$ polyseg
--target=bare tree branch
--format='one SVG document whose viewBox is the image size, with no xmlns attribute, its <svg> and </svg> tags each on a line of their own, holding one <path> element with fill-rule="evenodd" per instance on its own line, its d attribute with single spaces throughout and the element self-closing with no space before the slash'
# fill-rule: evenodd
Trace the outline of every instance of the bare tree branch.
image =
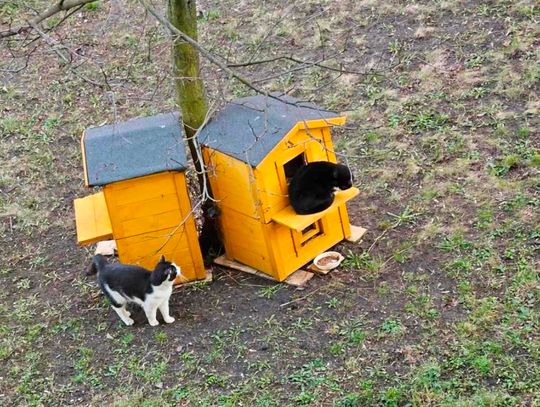
<svg viewBox="0 0 540 407">
<path fill-rule="evenodd" d="M 91 84 L 96 86 L 103 87 L 108 86 L 108 83 L 105 84 L 94 81 L 77 72 L 75 67 L 71 66 L 71 60 L 60 50 L 65 49 L 68 51 L 68 55 L 71 57 L 69 49 L 62 44 L 45 33 L 36 25 L 33 24 L 31 27 L 33 29 L 38 33 L 45 42 L 59 57 L 73 73 L 75 75 L 81 79 Z M 102 72 L 104 74 L 103 69 Z"/>
<path fill-rule="evenodd" d="M 201 55 L 209 61 L 220 68 L 232 78 L 234 78 L 249 88 L 257 93 L 289 105 L 298 106 L 298 104 L 279 97 L 255 86 L 249 79 L 237 72 L 231 69 L 226 63 L 206 49 L 196 41 L 186 34 L 175 27 L 168 19 L 163 16 L 145 0 L 138 0 L 141 5 L 175 36 L 188 43 L 198 50 Z M 308 105 L 301 106 L 308 109 L 323 110 L 316 107 L 312 107 Z"/>
<path fill-rule="evenodd" d="M 333 55 L 335 56 L 328 57 L 323 60 L 315 61 L 311 61 L 303 60 L 290 56 L 284 55 L 278 56 L 271 58 L 242 63 L 228 64 L 228 67 L 232 68 L 239 67 L 245 67 L 249 66 L 269 63 L 274 62 L 281 60 L 286 60 L 294 62 L 298 64 L 306 65 L 307 67 L 312 66 L 316 66 L 328 70 L 333 71 L 344 74 L 365 75 L 369 75 L 375 73 L 380 73 L 384 71 L 379 71 L 375 72 L 371 69 L 366 72 L 357 71 L 346 69 L 334 67 L 321 63 L 322 62 L 331 59 L 343 52 L 339 52 Z M 387 70 L 397 66 L 395 65 L 388 68 Z"/>
<path fill-rule="evenodd" d="M 199 51 L 199 53 L 212 63 L 216 65 L 229 75 L 235 78 L 245 85 L 258 93 L 266 94 L 266 92 L 260 90 L 251 83 L 248 79 L 229 68 L 225 62 L 220 61 L 220 59 L 200 45 L 199 43 L 183 32 L 178 29 L 170 22 L 149 4 L 144 0 L 139 0 L 139 1 L 147 11 L 151 14 L 164 26 L 173 34 L 189 44 Z"/>
<path fill-rule="evenodd" d="M 254 82 L 256 83 L 265 82 L 272 79 L 276 78 L 298 71 L 306 69 L 312 66 L 320 66 L 320 62 L 322 62 L 327 59 L 326 58 L 322 58 L 318 60 L 318 61 L 305 63 L 290 69 L 268 76 L 264 78 L 255 80 Z"/>
<path fill-rule="evenodd" d="M 28 21 L 26 25 L 23 25 L 6 30 L 0 32 L 0 39 L 16 35 L 32 29 L 46 19 L 62 11 L 66 11 L 71 9 L 77 7 L 96 1 L 97 0 L 58 0 L 55 4 L 45 11 L 43 13 L 39 14 L 32 19 Z"/>
</svg>

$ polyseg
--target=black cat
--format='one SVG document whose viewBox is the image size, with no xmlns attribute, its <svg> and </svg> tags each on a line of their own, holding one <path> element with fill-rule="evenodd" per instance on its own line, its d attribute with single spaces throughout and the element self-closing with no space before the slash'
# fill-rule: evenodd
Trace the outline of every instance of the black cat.
<svg viewBox="0 0 540 407">
<path fill-rule="evenodd" d="M 352 176 L 348 167 L 344 165 L 321 161 L 309 163 L 299 169 L 291 179 L 288 189 L 290 203 L 297 214 L 313 214 L 324 210 L 331 206 L 334 200 L 334 192 L 336 188 L 343 190 L 352 187 Z"/>
<path fill-rule="evenodd" d="M 205 206 L 203 210 L 203 221 L 201 230 L 199 236 L 199 243 L 205 264 L 208 266 L 212 264 L 212 259 L 221 255 L 222 251 L 223 251 L 222 236 L 219 225 L 219 221 L 220 211 L 217 206 L 211 203 L 204 203 Z"/>
<path fill-rule="evenodd" d="M 182 273 L 176 264 L 169 262 L 162 256 L 152 272 L 141 267 L 133 265 L 115 264 L 108 264 L 104 257 L 98 254 L 93 257 L 92 263 L 87 270 L 87 275 L 98 273 L 98 283 L 101 289 L 110 302 L 114 310 L 126 325 L 132 325 L 134 322 L 126 308 L 127 303 L 136 303 L 142 307 L 151 326 L 155 326 L 159 324 L 156 318 L 158 308 L 166 323 L 172 323 L 175 319 L 169 315 L 169 299 L 172 293 L 173 283 L 176 277 Z"/>
</svg>

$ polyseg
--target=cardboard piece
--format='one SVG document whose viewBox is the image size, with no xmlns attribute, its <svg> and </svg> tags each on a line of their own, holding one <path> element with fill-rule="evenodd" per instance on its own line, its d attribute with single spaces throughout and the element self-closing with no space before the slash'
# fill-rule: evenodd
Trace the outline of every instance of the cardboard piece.
<svg viewBox="0 0 540 407">
<path fill-rule="evenodd" d="M 99 241 L 96 246 L 95 253 L 96 254 L 100 254 L 106 256 L 112 256 L 116 254 L 117 249 L 115 240 L 106 240 L 104 241 Z"/>
</svg>

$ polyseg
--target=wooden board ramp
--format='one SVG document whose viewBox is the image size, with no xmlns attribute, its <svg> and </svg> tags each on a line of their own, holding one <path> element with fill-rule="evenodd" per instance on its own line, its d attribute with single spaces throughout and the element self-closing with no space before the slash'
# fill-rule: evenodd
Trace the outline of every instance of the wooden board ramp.
<svg viewBox="0 0 540 407">
<path fill-rule="evenodd" d="M 258 276 L 262 278 L 278 282 L 280 282 L 272 277 L 253 268 L 238 262 L 226 258 L 224 254 L 214 260 L 214 263 L 226 267 L 245 272 L 254 275 Z M 313 273 L 305 270 L 300 269 L 288 276 L 282 283 L 297 287 L 303 287 L 314 275 Z"/>
<path fill-rule="evenodd" d="M 104 193 L 102 191 L 83 198 L 74 199 L 75 218 L 77 230 L 77 237 L 79 244 L 90 244 L 103 240 L 112 239 L 113 233 L 111 223 L 107 209 Z"/>
<path fill-rule="evenodd" d="M 356 243 L 360 241 L 367 231 L 368 230 L 364 228 L 359 226 L 350 225 L 351 232 L 351 236 L 347 237 L 346 240 L 350 242 Z"/>
</svg>

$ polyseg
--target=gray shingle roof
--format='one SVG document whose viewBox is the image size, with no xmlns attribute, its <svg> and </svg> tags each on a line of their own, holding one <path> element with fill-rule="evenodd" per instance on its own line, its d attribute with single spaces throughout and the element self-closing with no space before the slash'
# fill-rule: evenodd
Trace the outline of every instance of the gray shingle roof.
<svg viewBox="0 0 540 407">
<path fill-rule="evenodd" d="M 201 144 L 207 146 L 245 162 L 256 167 L 283 138 L 296 123 L 304 121 L 339 117 L 338 114 L 319 108 L 312 104 L 298 101 L 293 97 L 275 94 L 287 102 L 283 102 L 263 95 L 241 98 L 229 103 L 200 131 L 198 139 Z"/>
<path fill-rule="evenodd" d="M 180 123 L 178 113 L 166 113 L 153 116 L 133 119 L 120 123 L 87 129 L 84 133 L 83 140 L 86 166 L 87 182 L 89 186 L 105 185 L 114 182 L 166 171 L 182 171 L 186 169 L 186 156 L 183 138 L 183 133 Z"/>
</svg>

